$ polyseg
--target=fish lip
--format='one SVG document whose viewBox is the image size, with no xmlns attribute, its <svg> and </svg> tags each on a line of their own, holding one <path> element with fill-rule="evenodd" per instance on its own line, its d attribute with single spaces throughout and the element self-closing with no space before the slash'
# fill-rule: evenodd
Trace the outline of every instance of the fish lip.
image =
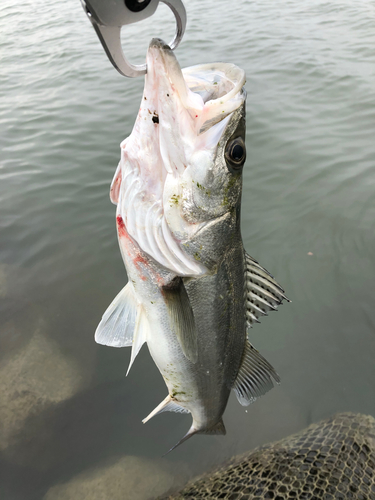
<svg viewBox="0 0 375 500">
<path fill-rule="evenodd" d="M 156 48 L 160 50 L 165 50 L 173 52 L 169 45 L 159 38 L 153 38 L 150 43 L 149 45 L 149 49 L 154 48 Z"/>
<path fill-rule="evenodd" d="M 186 104 L 186 93 L 188 89 L 180 66 L 174 53 L 168 44 L 159 38 L 153 38 L 150 43 L 147 54 L 147 72 L 145 82 L 145 87 L 144 92 L 152 92 L 158 102 L 159 106 L 166 105 L 165 98 L 165 94 L 160 103 L 161 94 L 171 93 L 174 89 L 178 91 L 179 99 L 183 105 Z"/>
<path fill-rule="evenodd" d="M 224 119 L 242 105 L 246 97 L 243 89 L 246 79 L 244 70 L 234 64 L 220 62 L 197 65 L 182 69 L 179 64 L 172 49 L 160 38 L 153 38 L 150 43 L 147 55 L 148 74 L 146 75 L 145 92 L 152 94 L 156 97 L 158 111 L 163 121 L 170 127 L 177 125 L 177 121 L 186 120 L 183 129 L 191 131 L 189 140 L 192 145 L 199 136 Z M 167 113 L 162 110 L 169 109 Z"/>
<path fill-rule="evenodd" d="M 155 49 L 162 56 L 157 63 L 159 74 L 155 75 L 160 80 L 166 78 L 171 86 L 176 85 L 178 88 L 181 100 L 190 107 L 198 102 L 194 99 L 194 104 L 185 102 L 187 97 L 186 93 L 193 93 L 197 99 L 199 92 L 192 88 L 194 79 L 201 79 L 202 85 L 207 85 L 209 81 L 204 79 L 205 74 L 215 75 L 220 81 L 224 76 L 229 88 L 225 94 L 218 95 L 200 104 L 204 107 L 220 108 L 219 103 L 227 102 L 240 95 L 243 97 L 238 100 L 237 105 L 232 108 L 230 112 L 234 111 L 245 99 L 247 95 L 242 92 L 246 79 L 245 73 L 243 69 L 231 63 L 216 62 L 196 65 L 185 68 L 181 68 L 172 49 L 161 39 L 156 37 L 151 40 L 149 45 L 147 57 L 151 72 L 154 71 L 152 67 L 156 61 L 156 57 L 153 53 Z M 217 112 L 223 118 L 230 113 L 226 113 L 222 116 L 222 108 Z"/>
</svg>

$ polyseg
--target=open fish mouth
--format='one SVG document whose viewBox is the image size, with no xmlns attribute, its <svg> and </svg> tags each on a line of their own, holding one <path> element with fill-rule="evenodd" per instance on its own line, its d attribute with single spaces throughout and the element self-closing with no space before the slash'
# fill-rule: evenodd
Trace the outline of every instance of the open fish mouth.
<svg viewBox="0 0 375 500">
<path fill-rule="evenodd" d="M 229 63 L 219 63 L 196 65 L 182 70 L 174 54 L 169 47 L 161 39 L 153 39 L 149 47 L 147 58 L 148 70 L 145 87 L 145 94 L 149 92 L 153 99 L 153 103 L 159 110 L 159 114 L 170 123 L 172 117 L 188 120 L 192 130 L 197 136 L 224 118 L 240 106 L 244 100 L 241 90 L 245 82 L 245 73 L 241 68 Z"/>
<path fill-rule="evenodd" d="M 161 123 L 161 118 L 166 121 L 165 126 L 180 125 L 188 128 L 184 131 L 180 130 L 181 135 L 186 139 L 192 140 L 207 130 L 213 125 L 221 121 L 241 105 L 244 101 L 244 95 L 240 92 L 245 82 L 245 73 L 241 68 L 229 63 L 219 63 L 196 65 L 182 70 L 174 54 L 169 47 L 161 39 L 153 39 L 149 47 L 147 58 L 148 71 L 146 78 L 144 97 L 148 94 L 149 103 L 156 109 Z"/>
<path fill-rule="evenodd" d="M 233 64 L 223 63 L 198 65 L 182 70 L 172 50 L 161 39 L 153 39 L 148 50 L 144 92 L 138 115 L 132 133 L 121 145 L 121 161 L 112 186 L 111 194 L 113 202 L 118 202 L 118 213 L 123 219 L 129 234 L 141 248 L 161 265 L 182 276 L 198 276 L 207 273 L 205 266 L 186 253 L 183 245 L 204 225 L 206 221 L 193 222 L 185 220 L 183 206 L 184 173 L 193 162 L 202 161 L 202 170 L 214 157 L 218 144 L 232 113 L 242 105 L 246 96 L 242 90 L 245 80 L 244 71 Z M 127 186 L 119 197 L 119 186 L 122 182 Z"/>
</svg>

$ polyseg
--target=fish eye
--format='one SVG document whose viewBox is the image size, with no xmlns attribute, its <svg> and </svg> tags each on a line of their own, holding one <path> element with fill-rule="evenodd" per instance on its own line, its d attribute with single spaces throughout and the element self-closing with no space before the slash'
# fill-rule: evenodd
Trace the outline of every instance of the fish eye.
<svg viewBox="0 0 375 500">
<path fill-rule="evenodd" d="M 228 162 L 232 168 L 237 169 L 241 168 L 246 158 L 246 150 L 244 142 L 241 137 L 238 137 L 228 143 L 226 149 L 225 156 Z"/>
</svg>

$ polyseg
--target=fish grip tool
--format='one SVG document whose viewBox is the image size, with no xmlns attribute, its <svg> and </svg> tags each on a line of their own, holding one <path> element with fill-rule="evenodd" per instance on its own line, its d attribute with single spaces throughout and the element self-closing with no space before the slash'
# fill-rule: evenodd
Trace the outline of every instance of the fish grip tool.
<svg viewBox="0 0 375 500">
<path fill-rule="evenodd" d="M 160 1 L 168 6 L 172 11 L 176 20 L 176 30 L 174 38 L 169 45 L 171 49 L 175 49 L 179 44 L 184 34 L 186 25 L 186 10 L 181 0 L 80 0 L 83 8 L 94 28 L 109 59 L 118 72 L 124 76 L 129 77 L 135 77 L 143 75 L 147 72 L 147 68 L 146 63 L 141 65 L 134 65 L 127 60 L 123 52 L 121 42 L 121 30 L 123 26 L 135 23 L 154 15 Z"/>
</svg>

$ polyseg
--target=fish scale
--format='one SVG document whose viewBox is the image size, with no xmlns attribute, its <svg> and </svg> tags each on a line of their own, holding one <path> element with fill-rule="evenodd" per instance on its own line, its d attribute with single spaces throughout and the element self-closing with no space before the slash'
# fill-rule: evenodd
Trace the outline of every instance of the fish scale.
<svg viewBox="0 0 375 500">
<path fill-rule="evenodd" d="M 246 156 L 245 141 L 245 76 L 243 70 L 232 64 L 222 63 L 195 66 L 182 71 L 172 51 L 163 41 L 154 38 L 148 50 L 144 92 L 140 109 L 132 133 L 121 145 L 121 159 L 111 186 L 111 199 L 117 206 L 117 227 L 119 244 L 129 281 L 109 307 L 98 326 L 95 337 L 97 342 L 114 347 L 133 346 L 129 368 L 145 342 L 168 388 L 168 395 L 143 421 L 165 411 L 188 412 L 192 415 L 192 424 L 188 432 L 176 446 L 195 434 L 226 434 L 222 417 L 232 388 L 242 405 L 248 405 L 267 392 L 280 380 L 275 370 L 247 340 L 247 328 L 270 310 L 275 310 L 285 297 L 284 291 L 264 268 L 244 251 L 240 229 L 240 210 L 242 186 L 242 171 Z"/>
</svg>

